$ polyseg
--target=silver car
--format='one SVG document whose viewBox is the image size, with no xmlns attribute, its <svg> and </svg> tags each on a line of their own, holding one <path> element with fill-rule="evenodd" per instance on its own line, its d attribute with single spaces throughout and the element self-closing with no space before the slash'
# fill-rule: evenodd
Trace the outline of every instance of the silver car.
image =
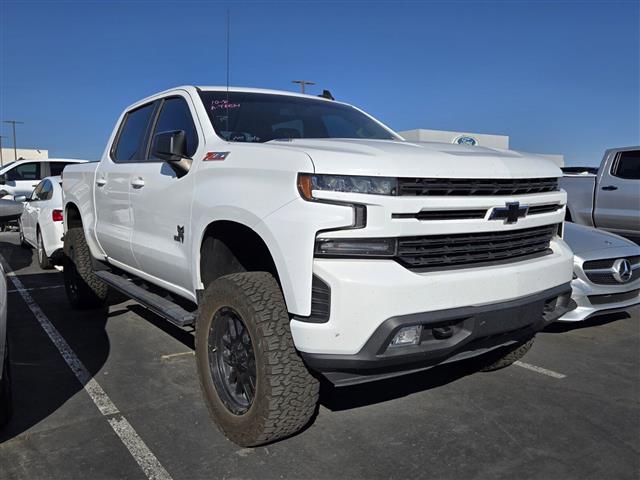
<svg viewBox="0 0 640 480">
<path fill-rule="evenodd" d="M 11 394 L 9 369 L 9 357 L 7 337 L 7 288 L 5 274 L 1 264 L 0 265 L 0 427 L 4 426 L 8 421 L 11 413 Z"/>
<path fill-rule="evenodd" d="M 558 321 L 579 321 L 584 320 L 598 313 L 606 313 L 623 310 L 640 303 L 640 247 L 631 241 L 611 233 L 567 222 L 564 226 L 564 239 L 574 252 L 574 278 L 572 282 L 572 299 L 578 304 L 577 308 L 561 317 Z"/>
</svg>

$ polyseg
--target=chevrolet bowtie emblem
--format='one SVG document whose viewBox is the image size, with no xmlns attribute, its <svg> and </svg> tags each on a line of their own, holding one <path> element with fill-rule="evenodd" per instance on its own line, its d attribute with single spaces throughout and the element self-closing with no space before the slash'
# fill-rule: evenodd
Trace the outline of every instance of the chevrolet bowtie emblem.
<svg viewBox="0 0 640 480">
<path fill-rule="evenodd" d="M 522 205 L 518 202 L 507 202 L 505 207 L 498 207 L 494 208 L 488 220 L 504 220 L 504 224 L 512 224 L 517 222 L 519 218 L 523 218 L 527 215 L 529 206 Z"/>
</svg>

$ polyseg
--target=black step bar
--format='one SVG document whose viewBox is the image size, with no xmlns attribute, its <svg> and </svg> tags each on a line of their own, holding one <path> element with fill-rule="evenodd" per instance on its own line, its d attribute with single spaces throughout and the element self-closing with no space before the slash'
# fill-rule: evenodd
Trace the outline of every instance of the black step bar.
<svg viewBox="0 0 640 480">
<path fill-rule="evenodd" d="M 149 310 L 181 328 L 195 324 L 195 314 L 184 309 L 175 303 L 169 300 L 147 290 L 135 284 L 128 279 L 105 270 L 95 271 L 95 275 L 111 287 L 136 301 Z"/>
</svg>

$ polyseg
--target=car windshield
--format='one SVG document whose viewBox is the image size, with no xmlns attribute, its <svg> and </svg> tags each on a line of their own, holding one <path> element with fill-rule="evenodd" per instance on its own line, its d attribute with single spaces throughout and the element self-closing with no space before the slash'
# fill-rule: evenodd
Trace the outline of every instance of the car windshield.
<svg viewBox="0 0 640 480">
<path fill-rule="evenodd" d="M 335 102 L 309 98 L 274 94 L 214 91 L 201 91 L 200 95 L 216 133 L 225 140 L 236 142 L 256 142 L 261 143 L 275 140 L 305 138 L 399 139 L 395 135 L 367 116 L 353 107 Z"/>
</svg>

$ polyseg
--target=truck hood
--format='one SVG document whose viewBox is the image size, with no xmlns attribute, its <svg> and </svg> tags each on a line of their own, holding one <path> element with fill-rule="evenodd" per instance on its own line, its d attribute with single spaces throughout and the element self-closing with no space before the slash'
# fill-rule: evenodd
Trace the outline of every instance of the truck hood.
<svg viewBox="0 0 640 480">
<path fill-rule="evenodd" d="M 327 139 L 293 139 L 285 141 L 273 141 L 279 146 L 288 146 L 305 151 L 311 157 L 316 173 L 402 177 L 459 178 L 536 178 L 559 177 L 563 174 L 553 162 L 541 156 L 506 150 L 441 143 L 417 143 L 387 140 Z"/>
</svg>

